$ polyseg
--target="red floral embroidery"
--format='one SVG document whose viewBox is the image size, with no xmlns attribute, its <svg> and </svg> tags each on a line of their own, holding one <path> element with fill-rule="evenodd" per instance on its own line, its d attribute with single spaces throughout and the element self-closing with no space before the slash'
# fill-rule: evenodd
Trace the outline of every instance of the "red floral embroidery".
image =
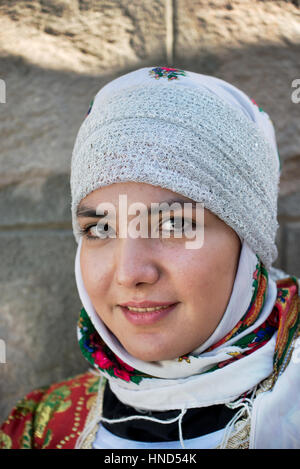
<svg viewBox="0 0 300 469">
<path fill-rule="evenodd" d="M 114 363 L 107 357 L 103 351 L 104 350 L 96 350 L 92 355 L 92 356 L 95 360 L 95 362 L 100 368 L 107 369 L 114 366 Z"/>
</svg>

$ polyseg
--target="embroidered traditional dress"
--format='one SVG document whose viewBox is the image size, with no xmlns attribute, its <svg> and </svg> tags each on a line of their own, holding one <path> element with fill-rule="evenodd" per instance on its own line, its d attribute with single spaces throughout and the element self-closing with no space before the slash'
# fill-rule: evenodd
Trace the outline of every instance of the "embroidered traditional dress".
<svg viewBox="0 0 300 469">
<path fill-rule="evenodd" d="M 95 415 L 101 416 L 104 391 L 107 381 L 102 378 L 99 390 L 100 377 L 94 371 L 90 371 L 53 385 L 33 391 L 17 404 L 1 427 L 0 440 L 0 447 L 7 449 L 73 449 L 79 436 L 88 423 L 93 421 Z M 253 348 L 262 347 L 271 333 L 278 330 L 274 352 L 274 362 L 273 373 L 256 388 L 254 402 L 258 401 L 261 394 L 278 395 L 278 378 L 289 372 L 289 367 L 293 366 L 291 358 L 300 332 L 300 302 L 297 279 L 293 277 L 277 280 L 277 298 L 269 318 L 245 340 L 243 346 L 247 342 L 247 354 Z M 109 373 L 113 373 L 124 381 L 142 378 L 136 370 L 131 369 L 110 351 L 106 350 L 83 309 L 79 321 L 79 326 L 87 334 L 82 336 L 81 346 L 86 354 Z M 240 413 L 241 418 L 237 418 L 232 432 L 227 439 L 225 448 L 249 448 L 249 437 L 253 420 Z M 251 304 L 247 313 L 231 332 L 229 338 L 250 322 L 254 311 L 259 312 L 258 299 L 255 305 Z M 82 448 L 91 448 L 99 426 L 95 424 L 83 442 Z M 227 366 L 231 361 L 242 359 L 243 353 L 231 357 L 226 363 L 220 363 L 219 366 Z M 256 289 L 263 288 L 265 278 L 263 268 Z M 284 409 L 285 389 L 280 390 L 282 402 L 275 403 Z M 300 435 L 300 421 L 294 421 L 293 425 L 298 428 L 296 437 Z M 283 414 L 281 431 L 284 436 L 285 417 Z M 300 447 L 300 441 L 295 441 L 295 447 Z M 248 398 L 241 396 L 240 402 Z M 292 424 L 288 421 L 289 431 Z M 253 433 L 252 440 L 256 440 Z M 225 336 L 224 341 L 229 339 Z"/>
</svg>

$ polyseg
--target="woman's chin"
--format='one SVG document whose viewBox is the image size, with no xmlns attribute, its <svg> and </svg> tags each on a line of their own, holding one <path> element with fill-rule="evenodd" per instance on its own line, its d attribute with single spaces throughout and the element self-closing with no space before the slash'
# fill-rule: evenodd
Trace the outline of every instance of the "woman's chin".
<svg viewBox="0 0 300 469">
<path fill-rule="evenodd" d="M 157 352 L 153 350 L 140 352 L 141 351 L 131 350 L 133 351 L 129 352 L 133 357 L 142 361 L 147 362 L 155 362 L 168 359 L 165 354 L 161 353 L 157 353 Z"/>
<path fill-rule="evenodd" d="M 124 347 L 130 355 L 137 359 L 141 360 L 145 362 L 154 362 L 166 360 L 170 360 L 178 358 L 180 355 L 175 354 L 175 353 L 165 349 L 159 350 L 154 344 L 148 349 L 142 346 L 142 350 L 140 347 L 132 347 L 132 343 L 130 347 Z"/>
</svg>

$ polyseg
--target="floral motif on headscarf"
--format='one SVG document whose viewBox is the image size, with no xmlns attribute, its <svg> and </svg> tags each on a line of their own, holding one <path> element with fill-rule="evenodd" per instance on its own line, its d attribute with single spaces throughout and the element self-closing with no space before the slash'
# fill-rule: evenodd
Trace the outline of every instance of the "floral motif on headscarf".
<svg viewBox="0 0 300 469">
<path fill-rule="evenodd" d="M 90 102 L 88 110 L 85 116 L 85 118 L 89 115 L 93 106 L 94 101 L 94 97 Z"/>
<path fill-rule="evenodd" d="M 78 322 L 78 326 L 81 337 L 79 343 L 82 352 L 85 357 L 90 363 L 101 371 L 107 372 L 109 376 L 121 379 L 128 382 L 131 381 L 138 384 L 144 376 L 150 378 L 151 376 L 140 372 L 124 362 L 114 353 L 110 349 L 105 343 L 95 329 L 87 313 L 83 307 Z"/>
<path fill-rule="evenodd" d="M 174 68 L 162 67 L 156 67 L 149 71 L 150 76 L 154 76 L 154 78 L 158 79 L 162 77 L 167 77 L 168 81 L 176 79 L 181 75 L 182 76 L 186 76 L 186 72 L 183 70 L 178 69 Z"/>
<path fill-rule="evenodd" d="M 272 311 L 263 323 L 231 344 L 240 349 L 240 351 L 228 352 L 229 358 L 214 365 L 202 373 L 209 373 L 228 365 L 234 361 L 239 360 L 257 350 L 266 344 L 278 329 L 278 335 L 275 346 L 274 363 L 274 376 L 278 374 L 280 368 L 286 356 L 290 344 L 296 330 L 300 329 L 300 298 L 298 298 L 298 285 L 295 277 L 277 280 L 277 298 Z M 121 380 L 138 384 L 145 378 L 155 378 L 154 376 L 144 373 L 127 364 L 116 355 L 103 340 L 94 327 L 86 311 L 82 308 L 78 323 L 79 343 L 82 353 L 92 366 L 110 377 L 117 378 Z M 260 316 L 264 306 L 268 284 L 268 272 L 262 263 L 258 262 L 253 275 L 253 293 L 251 301 L 246 313 L 230 332 L 222 339 L 206 350 L 211 351 L 224 344 L 252 326 Z M 189 363 L 194 354 L 189 354 L 179 357 L 178 361 Z"/>
</svg>

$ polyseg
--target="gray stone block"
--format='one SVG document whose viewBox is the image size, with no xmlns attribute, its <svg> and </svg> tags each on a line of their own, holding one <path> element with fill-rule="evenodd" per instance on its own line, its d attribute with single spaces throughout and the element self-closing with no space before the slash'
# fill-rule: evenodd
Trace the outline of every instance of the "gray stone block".
<svg viewBox="0 0 300 469">
<path fill-rule="evenodd" d="M 278 204 L 278 212 L 279 216 L 284 217 L 299 217 L 300 219 L 300 192 L 294 192 L 296 193 L 289 194 L 282 196 L 279 197 Z"/>
<path fill-rule="evenodd" d="M 0 76 L 6 83 L 6 104 L 0 104 L 0 137 L 1 143 L 0 166 L 0 187 L 21 184 L 20 191 L 24 189 L 24 184 L 33 182 L 37 189 L 49 178 L 69 174 L 71 154 L 75 138 L 93 97 L 100 88 L 113 78 L 139 67 L 166 61 L 166 47 L 165 2 L 161 0 L 149 2 L 114 0 L 103 2 L 52 1 L 48 2 L 35 1 L 5 2 L 1 5 Z"/>
<path fill-rule="evenodd" d="M 7 104 L 0 104 L 0 138 L 1 142 L 0 165 L 0 339 L 5 340 L 7 364 L 0 364 L 0 420 L 5 418 L 17 400 L 31 390 L 86 370 L 88 365 L 81 355 L 76 339 L 76 323 L 81 305 L 78 296 L 73 272 L 76 247 L 71 230 L 69 180 L 71 154 L 77 131 L 96 92 L 111 79 L 140 67 L 166 65 L 218 76 L 241 88 L 268 112 L 275 126 L 280 155 L 287 163 L 281 187 L 282 191 L 279 203 L 279 213 L 282 221 L 277 237 L 279 256 L 275 265 L 291 274 L 300 275 L 299 221 L 290 221 L 299 216 L 298 163 L 300 140 L 299 106 L 291 101 L 291 82 L 299 76 L 298 11 L 292 3 L 275 2 L 215 1 L 208 4 L 204 0 L 170 1 L 168 23 L 174 29 L 166 30 L 166 1 L 114 0 L 98 1 L 36 0 L 1 3 L 0 78 L 6 80 Z"/>
<path fill-rule="evenodd" d="M 286 253 L 285 266 L 286 270 L 290 275 L 294 275 L 300 278 L 300 222 L 291 222 L 286 224 L 286 233 L 285 237 L 286 241 Z"/>
<path fill-rule="evenodd" d="M 70 174 L 54 174 L 51 176 L 30 178 L 18 183 L 0 187 L 0 227 L 11 228 L 16 225 L 28 226 L 34 224 L 47 224 L 71 228 L 71 200 L 69 178 L 70 180 Z"/>
<path fill-rule="evenodd" d="M 77 246 L 70 231 L 45 231 L 41 230 L 29 231 L 25 230 L 17 232 L 0 232 L 1 267 L 0 272 L 0 338 L 6 342 L 6 364 L 0 363 L 1 378 L 0 383 L 0 420 L 4 419 L 17 400 L 33 389 L 71 376 L 87 369 L 88 364 L 80 352 L 76 335 L 76 325 L 81 305 L 75 284 L 74 269 L 74 258 Z"/>
<path fill-rule="evenodd" d="M 157 58 L 165 59 L 165 0 L 144 1 L 136 0 L 113 0 L 101 1 L 50 1 L 34 0 L 30 2 L 22 0 L 17 2 L 5 2 L 1 7 L 1 29 L 3 33 L 0 47 L 6 55 L 22 56 L 28 61 L 47 69 L 62 69 L 84 74 L 102 74 L 106 72 L 110 73 L 114 70 L 120 70 L 131 66 L 140 65 L 141 61 Z"/>
</svg>

